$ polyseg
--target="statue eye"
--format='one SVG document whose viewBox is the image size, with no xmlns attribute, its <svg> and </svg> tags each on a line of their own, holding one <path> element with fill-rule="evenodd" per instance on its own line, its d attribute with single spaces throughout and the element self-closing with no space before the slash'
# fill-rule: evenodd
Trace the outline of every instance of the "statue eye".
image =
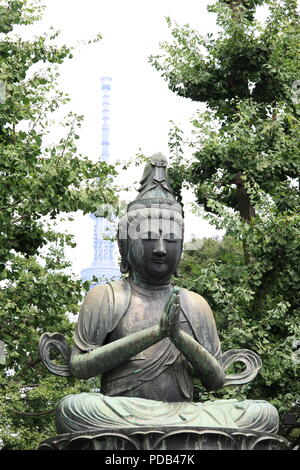
<svg viewBox="0 0 300 470">
<path fill-rule="evenodd" d="M 178 239 L 178 238 L 177 234 L 173 233 L 167 233 L 169 234 L 164 234 L 163 239 L 169 241 L 177 241 Z"/>
<path fill-rule="evenodd" d="M 159 236 L 157 233 L 149 231 L 145 232 L 144 231 L 141 235 L 141 239 L 146 240 L 156 240 L 160 237 Z"/>
</svg>

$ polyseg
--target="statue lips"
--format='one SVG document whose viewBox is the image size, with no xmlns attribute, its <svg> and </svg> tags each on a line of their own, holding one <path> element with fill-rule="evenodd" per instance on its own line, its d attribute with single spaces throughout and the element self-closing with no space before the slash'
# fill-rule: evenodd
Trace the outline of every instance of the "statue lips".
<svg viewBox="0 0 300 470">
<path fill-rule="evenodd" d="M 152 260 L 154 263 L 165 264 L 166 264 L 166 261 L 164 259 L 158 258 L 152 258 Z"/>
</svg>

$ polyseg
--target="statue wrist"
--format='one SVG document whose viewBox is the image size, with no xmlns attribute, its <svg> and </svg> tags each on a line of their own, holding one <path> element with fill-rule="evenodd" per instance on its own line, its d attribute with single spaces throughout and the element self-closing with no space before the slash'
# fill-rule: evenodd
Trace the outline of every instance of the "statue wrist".
<svg viewBox="0 0 300 470">
<path fill-rule="evenodd" d="M 173 343 L 176 347 L 179 344 L 180 340 L 180 331 L 181 331 L 180 329 L 176 329 L 176 330 L 172 332 L 169 336 L 169 338 Z"/>
</svg>

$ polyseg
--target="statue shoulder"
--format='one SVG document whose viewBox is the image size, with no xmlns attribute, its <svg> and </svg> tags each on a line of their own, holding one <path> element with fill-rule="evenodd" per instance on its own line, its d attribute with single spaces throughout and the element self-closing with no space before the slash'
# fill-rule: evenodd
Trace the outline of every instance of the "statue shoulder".
<svg viewBox="0 0 300 470">
<path fill-rule="evenodd" d="M 96 308 L 101 305 L 105 302 L 105 298 L 108 302 L 122 301 L 127 304 L 127 299 L 130 295 L 131 291 L 129 283 L 124 279 L 120 279 L 122 280 L 111 281 L 105 284 L 101 284 L 94 287 L 88 292 L 84 300 L 84 305 Z"/>
<path fill-rule="evenodd" d="M 102 297 L 106 294 L 107 288 L 107 284 L 102 284 L 104 285 L 98 285 L 90 289 L 87 293 L 84 299 L 85 302 L 94 302 L 98 300 L 96 299 L 104 298 Z"/>
<path fill-rule="evenodd" d="M 183 288 L 181 288 L 180 291 L 181 308 L 192 329 L 195 337 L 202 346 L 209 351 L 212 355 L 218 359 L 221 354 L 221 348 L 214 317 L 211 309 L 208 303 L 201 295 Z"/>
<path fill-rule="evenodd" d="M 210 315 L 212 314 L 211 309 L 208 303 L 205 299 L 205 298 L 200 295 L 197 293 L 189 290 L 185 288 L 180 288 L 180 297 L 183 308 L 186 306 L 188 309 L 193 308 L 197 311 L 201 311 Z"/>
<path fill-rule="evenodd" d="M 131 289 L 129 283 L 125 280 L 119 280 L 96 286 L 90 290 L 86 296 L 82 305 L 74 335 L 75 344 L 82 350 L 88 350 L 102 345 L 107 334 L 114 330 L 120 320 L 126 311 L 130 301 Z"/>
<path fill-rule="evenodd" d="M 120 320 L 126 311 L 130 302 L 131 290 L 129 283 L 124 279 L 113 281 L 93 287 L 87 294 L 81 307 L 76 329 L 77 336 L 86 337 L 81 343 L 89 344 L 93 343 L 99 346 L 103 341 L 106 335 L 115 329 Z"/>
</svg>

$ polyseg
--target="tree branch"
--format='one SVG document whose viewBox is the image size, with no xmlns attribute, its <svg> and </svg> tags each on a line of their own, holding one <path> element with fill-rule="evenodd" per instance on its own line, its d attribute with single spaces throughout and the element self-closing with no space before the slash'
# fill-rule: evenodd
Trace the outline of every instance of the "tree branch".
<svg viewBox="0 0 300 470">
<path fill-rule="evenodd" d="M 28 364 L 31 368 L 35 368 L 36 365 L 40 362 L 41 362 L 41 358 L 37 357 L 39 358 L 34 359 L 30 358 L 28 358 Z"/>
<path fill-rule="evenodd" d="M 14 410 L 10 410 L 10 412 L 11 412 L 18 415 L 33 416 L 48 415 L 56 412 L 56 408 L 53 409 L 48 411 L 40 412 L 23 412 Z"/>
<path fill-rule="evenodd" d="M 61 153 L 58 157 L 56 161 L 56 166 L 58 166 L 59 161 L 63 158 L 67 145 L 69 141 L 70 137 L 72 134 L 75 124 L 76 118 L 74 118 L 71 125 L 69 132 L 65 140 L 63 148 Z"/>
<path fill-rule="evenodd" d="M 3 211 L 12 207 L 20 203 L 21 201 L 21 199 L 19 199 L 13 203 L 8 205 L 8 206 L 1 207 L 0 210 L 1 211 Z"/>
</svg>

